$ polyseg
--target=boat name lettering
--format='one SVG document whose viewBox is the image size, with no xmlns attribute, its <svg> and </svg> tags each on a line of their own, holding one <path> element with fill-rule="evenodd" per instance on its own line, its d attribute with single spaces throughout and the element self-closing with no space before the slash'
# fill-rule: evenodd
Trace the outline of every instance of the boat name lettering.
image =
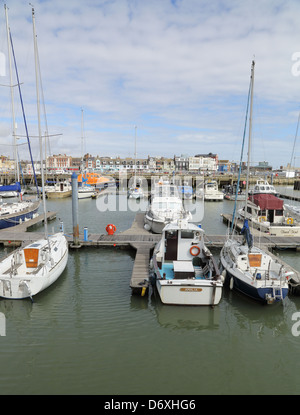
<svg viewBox="0 0 300 415">
<path fill-rule="evenodd" d="M 202 290 L 202 288 L 194 288 L 190 287 L 192 288 L 180 288 L 180 291 L 189 292 L 201 292 Z"/>
</svg>

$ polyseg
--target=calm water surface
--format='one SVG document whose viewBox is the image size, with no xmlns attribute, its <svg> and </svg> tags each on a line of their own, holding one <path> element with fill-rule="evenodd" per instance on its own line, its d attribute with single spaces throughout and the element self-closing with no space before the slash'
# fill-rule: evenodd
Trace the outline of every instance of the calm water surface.
<svg viewBox="0 0 300 415">
<path fill-rule="evenodd" d="M 28 300 L 13 301 L 0 299 L 0 311 L 6 316 L 6 336 L 0 337 L 1 350 L 0 359 L 0 394 L 178 394 L 192 395 L 213 394 L 298 394 L 300 390 L 300 379 L 298 365 L 300 346 L 300 338 L 292 335 L 293 313 L 300 310 L 300 297 L 288 297 L 282 305 L 262 306 L 226 289 L 219 305 L 213 309 L 206 307 L 180 307 L 163 305 L 151 289 L 148 298 L 132 297 L 129 285 L 134 261 L 135 251 L 115 248 L 85 248 L 78 251 L 70 251 L 69 260 L 66 270 L 55 284 L 34 298 L 33 304 Z M 104 233 L 107 223 L 115 223 L 118 232 L 127 229 L 134 219 L 136 211 L 98 211 L 95 200 L 81 200 L 79 204 L 79 222 L 81 233 L 86 226 L 90 232 Z M 232 212 L 233 202 L 225 201 L 205 204 L 205 216 L 202 225 L 207 234 L 226 234 L 226 228 L 220 217 L 221 212 Z M 61 201 L 48 201 L 48 209 L 57 211 L 57 219 L 49 224 L 49 230 L 58 230 L 61 219 L 64 224 L 65 233 L 72 233 L 71 198 Z M 293 251 L 280 251 L 279 254 L 300 271 L 299 254 Z M 126 196 L 119 196 L 120 202 L 127 204 Z M 218 250 L 213 253 L 218 257 Z"/>
</svg>

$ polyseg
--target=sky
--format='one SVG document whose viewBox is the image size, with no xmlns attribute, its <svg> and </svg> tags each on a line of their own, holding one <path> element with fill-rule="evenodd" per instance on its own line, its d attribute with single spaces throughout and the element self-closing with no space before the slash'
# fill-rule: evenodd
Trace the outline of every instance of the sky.
<svg viewBox="0 0 300 415">
<path fill-rule="evenodd" d="M 251 164 L 266 161 L 275 169 L 292 161 L 292 165 L 300 166 L 300 143 L 295 142 L 300 105 L 300 0 L 78 0 L 33 0 L 42 86 L 42 132 L 49 130 L 51 154 L 64 154 L 80 157 L 84 151 L 96 156 L 133 157 L 135 150 L 135 133 L 137 157 L 158 156 L 168 157 L 212 153 L 216 153 L 220 159 L 239 162 L 241 155 L 252 59 L 255 59 Z M 39 157 L 32 15 L 32 7 L 27 0 L 7 0 L 8 16 L 20 81 L 25 114 L 34 158 Z M 0 1 L 0 153 L 7 155 L 12 154 L 12 134 L 9 69 L 4 4 Z M 13 87 L 18 138 L 18 150 L 21 158 L 29 158 L 18 90 Z M 245 149 L 243 160 L 247 157 Z"/>
</svg>

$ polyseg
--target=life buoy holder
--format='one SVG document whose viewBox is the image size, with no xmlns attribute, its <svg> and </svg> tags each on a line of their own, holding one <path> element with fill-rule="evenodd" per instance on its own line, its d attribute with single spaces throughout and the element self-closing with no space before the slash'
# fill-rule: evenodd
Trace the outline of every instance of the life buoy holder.
<svg viewBox="0 0 300 415">
<path fill-rule="evenodd" d="M 113 224 L 108 224 L 106 227 L 106 231 L 108 234 L 109 235 L 113 235 L 116 230 L 116 226 Z"/>
<path fill-rule="evenodd" d="M 265 216 L 261 216 L 259 219 L 259 222 L 265 222 L 266 221 L 266 217 Z"/>
<path fill-rule="evenodd" d="M 291 217 L 287 219 L 287 224 L 291 225 L 292 223 L 293 225 L 294 220 L 293 222 L 293 217 L 292 219 Z"/>
<path fill-rule="evenodd" d="M 200 250 L 199 246 L 195 245 L 193 245 L 190 249 L 189 251 L 192 256 L 196 256 L 199 255 L 200 251 Z M 195 249 L 196 251 L 196 252 L 194 251 Z"/>
</svg>

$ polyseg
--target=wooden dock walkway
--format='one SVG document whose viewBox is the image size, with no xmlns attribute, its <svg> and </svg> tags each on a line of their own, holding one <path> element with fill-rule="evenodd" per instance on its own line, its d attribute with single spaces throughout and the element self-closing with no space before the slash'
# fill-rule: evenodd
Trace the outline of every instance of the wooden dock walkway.
<svg viewBox="0 0 300 415">
<path fill-rule="evenodd" d="M 111 235 L 103 234 L 80 234 L 77 248 L 92 247 L 114 247 L 136 249 L 136 254 L 130 282 L 130 286 L 133 294 L 144 295 L 147 291 L 149 280 L 149 265 L 152 252 L 156 244 L 160 240 L 161 235 L 152 233 L 144 229 L 144 213 L 137 213 L 133 222 L 130 228 L 122 232 Z M 7 246 L 18 246 L 29 243 L 38 239 L 43 236 L 42 232 L 27 232 L 28 229 L 35 225 L 43 223 L 44 219 L 43 215 L 39 215 L 38 217 L 11 228 L 4 229 L 0 231 L 0 244 Z M 257 230 L 254 237 L 259 239 L 258 243 L 265 246 L 266 249 L 278 248 L 295 249 L 300 249 L 300 238 L 294 237 L 278 237 L 262 234 Z M 226 235 L 204 235 L 205 243 L 208 248 L 221 248 L 227 237 Z M 70 248 L 74 248 L 74 244 L 73 235 L 64 233 L 69 243 Z M 48 212 L 47 216 L 49 220 L 56 218 L 56 212 Z M 232 219 L 232 215 L 227 215 L 223 214 L 223 219 L 226 223 Z M 238 223 L 237 227 L 241 229 L 243 223 Z M 242 238 L 242 236 L 237 235 L 236 238 Z M 294 272 L 299 273 L 290 267 Z"/>
<path fill-rule="evenodd" d="M 283 237 L 276 236 L 272 236 L 266 233 L 263 233 L 256 229 L 251 228 L 251 232 L 258 243 L 266 246 L 270 249 L 291 249 L 300 250 L 300 237 L 289 236 Z M 227 223 L 231 224 L 232 218 L 232 214 L 222 214 L 223 220 L 226 224 Z M 242 230 L 243 225 L 243 221 L 235 219 L 235 226 L 238 231 Z M 214 236 L 210 238 L 218 238 Z M 220 239 L 221 242 L 221 236 Z"/>
<path fill-rule="evenodd" d="M 32 219 L 25 221 L 18 225 L 0 230 L 0 244 L 3 244 L 5 246 L 9 246 L 16 247 L 20 246 L 24 243 L 30 243 L 42 237 L 42 232 L 26 232 L 35 225 L 44 224 L 44 215 L 42 214 Z M 56 218 L 56 212 L 50 210 L 47 214 L 47 220 L 52 220 Z"/>
</svg>

